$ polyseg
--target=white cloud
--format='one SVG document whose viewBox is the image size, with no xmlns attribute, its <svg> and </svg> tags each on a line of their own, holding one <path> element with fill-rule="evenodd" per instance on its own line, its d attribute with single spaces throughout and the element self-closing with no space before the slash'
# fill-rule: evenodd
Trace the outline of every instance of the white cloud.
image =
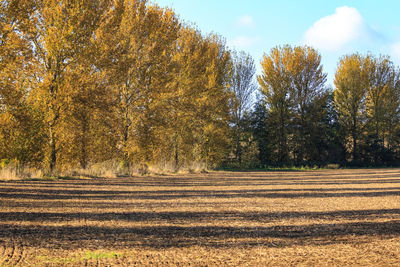
<svg viewBox="0 0 400 267">
<path fill-rule="evenodd" d="M 260 37 L 239 36 L 238 36 L 236 38 L 229 42 L 229 45 L 238 48 L 242 48 L 242 49 L 251 47 L 259 43 L 261 39 Z"/>
<path fill-rule="evenodd" d="M 242 15 L 244 16 L 239 17 L 237 21 L 236 22 L 237 25 L 241 27 L 251 28 L 251 27 L 255 26 L 255 22 L 252 16 L 246 15 Z"/>
<path fill-rule="evenodd" d="M 336 9 L 334 14 L 322 18 L 316 22 L 308 29 L 304 36 L 304 43 L 319 49 L 329 51 L 336 51 L 338 50 L 347 44 L 360 39 L 364 38 L 368 39 L 373 38 L 373 30 L 368 25 L 358 10 L 352 7 L 343 6 Z"/>
<path fill-rule="evenodd" d="M 391 53 L 394 59 L 398 61 L 400 60 L 400 42 L 398 42 L 393 44 L 392 44 L 390 48 L 391 48 Z"/>
</svg>

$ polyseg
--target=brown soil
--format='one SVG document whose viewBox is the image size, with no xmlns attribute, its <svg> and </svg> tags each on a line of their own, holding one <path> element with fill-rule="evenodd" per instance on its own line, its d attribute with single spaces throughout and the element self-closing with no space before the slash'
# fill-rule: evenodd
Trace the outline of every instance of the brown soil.
<svg viewBox="0 0 400 267">
<path fill-rule="evenodd" d="M 284 172 L 216 172 L 207 174 L 105 179 L 41 181 L 20 181 L 0 182 L 0 266 L 120 266 L 228 266 L 305 265 L 309 266 L 384 265 L 400 266 L 400 169 L 385 169 L 380 170 L 343 170 Z"/>
</svg>

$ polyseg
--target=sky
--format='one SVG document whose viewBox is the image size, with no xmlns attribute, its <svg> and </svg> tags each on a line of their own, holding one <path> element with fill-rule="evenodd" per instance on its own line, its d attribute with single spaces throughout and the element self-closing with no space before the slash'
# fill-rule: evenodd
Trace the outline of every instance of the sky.
<svg viewBox="0 0 400 267">
<path fill-rule="evenodd" d="M 260 62 L 264 54 L 269 52 L 271 48 L 287 44 L 292 45 L 308 45 L 318 49 L 322 57 L 322 62 L 324 69 L 328 74 L 328 84 L 333 85 L 334 74 L 340 57 L 357 52 L 362 54 L 371 53 L 377 56 L 382 55 L 389 55 L 396 65 L 400 65 L 400 1 L 396 0 L 278 0 L 272 1 L 268 0 L 152 0 L 161 7 L 171 7 L 184 22 L 195 24 L 204 34 L 215 33 L 224 37 L 229 47 L 238 51 L 242 50 L 251 54 L 258 66 L 258 74 L 261 74 Z"/>
</svg>

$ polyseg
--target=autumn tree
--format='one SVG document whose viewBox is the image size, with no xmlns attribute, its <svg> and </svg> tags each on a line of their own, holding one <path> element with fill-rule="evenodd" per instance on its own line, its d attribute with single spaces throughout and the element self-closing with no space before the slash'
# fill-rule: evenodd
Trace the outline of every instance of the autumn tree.
<svg viewBox="0 0 400 267">
<path fill-rule="evenodd" d="M 336 88 L 334 92 L 335 104 L 338 112 L 339 118 L 338 118 L 347 135 L 346 137 L 351 143 L 352 158 L 354 163 L 359 160 L 358 147 L 360 136 L 364 127 L 366 111 L 366 107 L 365 103 L 368 85 L 369 85 L 369 70 L 371 62 L 371 56 L 364 57 L 358 54 L 354 54 L 349 56 L 346 56 L 341 59 L 336 72 L 334 82 Z"/>
<path fill-rule="evenodd" d="M 276 146 L 272 150 L 277 152 L 276 162 L 283 163 L 288 162 L 289 158 L 288 139 L 288 132 L 292 108 L 290 84 L 290 80 L 287 69 L 289 63 L 288 59 L 291 48 L 287 46 L 283 48 L 277 47 L 271 49 L 270 54 L 265 54 L 261 63 L 262 69 L 262 74 L 258 78 L 262 93 L 264 94 L 269 113 L 269 126 L 275 130 L 270 134 L 272 146 Z"/>
<path fill-rule="evenodd" d="M 372 143 L 368 145 L 373 146 L 372 153 L 372 160 L 375 165 L 382 163 L 386 148 L 385 141 L 390 134 L 392 128 L 396 128 L 396 124 L 391 122 L 399 117 L 398 109 L 399 105 L 399 89 L 397 82 L 397 74 L 394 66 L 389 57 L 382 56 L 377 58 L 371 56 L 368 69 L 368 78 L 369 82 L 367 88 L 365 105 L 367 117 L 366 125 L 368 133 L 368 139 L 372 139 Z"/>
<path fill-rule="evenodd" d="M 183 25 L 179 31 L 179 37 L 176 44 L 176 48 L 173 53 L 174 75 L 168 84 L 170 90 L 163 95 L 160 110 L 164 110 L 160 115 L 160 120 L 164 122 L 158 129 L 162 149 L 159 160 L 173 163 L 176 171 L 186 163 L 197 161 L 207 161 L 207 156 L 212 157 L 213 161 L 220 158 L 224 154 L 227 137 L 226 133 L 228 122 L 228 109 L 229 93 L 227 89 L 228 83 L 230 60 L 230 55 L 221 39 L 216 36 L 203 36 L 201 32 L 191 26 Z M 207 152 L 211 149 L 207 146 L 212 146 L 211 153 Z"/>
<path fill-rule="evenodd" d="M 90 60 L 90 56 L 84 57 L 86 61 L 79 61 L 70 67 L 68 75 L 65 78 L 65 85 L 69 93 L 64 104 L 68 106 L 63 115 L 63 119 L 60 123 L 60 128 L 65 129 L 60 135 L 60 147 L 63 147 L 62 152 L 59 156 L 59 162 L 66 167 L 79 166 L 84 170 L 92 163 L 101 162 L 115 158 L 116 139 L 112 126 L 112 100 L 106 86 L 104 85 L 105 81 L 104 75 L 92 65 L 94 61 Z"/>
<path fill-rule="evenodd" d="M 163 96 L 169 92 L 170 88 L 169 84 L 172 79 L 174 65 L 172 57 L 180 25 L 178 19 L 171 10 L 163 9 L 153 5 L 149 5 L 144 1 L 127 0 L 118 2 L 110 12 L 108 20 L 104 22 L 98 33 L 101 55 L 99 66 L 104 72 L 108 80 L 107 85 L 114 100 L 115 124 L 121 158 L 129 165 L 134 162 L 148 163 L 153 161 L 160 146 L 156 132 L 162 123 L 161 119 L 165 106 Z"/>
<path fill-rule="evenodd" d="M 228 137 L 229 133 L 229 103 L 230 97 L 229 84 L 231 76 L 231 65 L 230 61 L 231 57 L 230 53 L 226 47 L 225 40 L 216 35 L 210 35 L 205 38 L 207 46 L 207 63 L 205 71 L 205 82 L 202 93 L 198 97 L 197 108 L 199 113 L 200 130 L 198 134 L 200 142 L 199 147 L 202 155 L 201 159 L 206 162 L 210 166 L 214 166 L 222 160 L 225 155 L 228 148 L 229 141 Z"/>
<path fill-rule="evenodd" d="M 258 78 L 262 98 L 251 108 L 252 96 L 258 85 L 254 84 L 255 63 L 248 53 L 230 51 L 222 37 L 214 34 L 205 35 L 195 27 L 180 20 L 175 12 L 144 0 L 81 0 L 77 1 L 33 0 L 0 1 L 0 157 L 35 166 L 41 165 L 51 173 L 79 166 L 84 169 L 93 164 L 106 161 L 112 162 L 128 173 L 133 165 L 144 167 L 148 164 L 173 163 L 175 171 L 191 162 L 201 161 L 213 168 L 234 154 L 236 162 L 249 166 L 322 164 L 330 162 L 343 163 L 345 156 L 354 163 L 375 164 L 395 164 L 400 157 L 400 73 L 389 57 L 353 54 L 342 58 L 335 73 L 334 91 L 327 88 L 320 55 L 315 49 L 305 46 L 287 46 L 273 48 L 261 61 L 262 73 Z"/>
<path fill-rule="evenodd" d="M 289 151 L 294 156 L 297 163 L 302 163 L 310 159 L 310 153 L 308 153 L 316 143 L 312 138 L 312 133 L 315 132 L 316 122 L 316 115 L 321 111 L 320 107 L 324 105 L 324 101 L 326 76 L 322 69 L 321 62 L 321 57 L 316 50 L 309 47 L 297 47 L 286 46 L 273 48 L 269 55 L 265 54 L 262 63 L 263 73 L 258 79 L 269 111 L 268 119 L 271 131 L 272 144 L 276 143 L 277 147 L 272 149 L 272 151 L 277 150 L 277 162 L 281 163 L 287 163 L 289 159 Z"/>
<path fill-rule="evenodd" d="M 70 70 L 70 66 L 76 62 L 84 52 L 90 39 L 92 37 L 108 1 L 61 1 L 45 0 L 41 1 L 10 1 L 14 10 L 23 10 L 30 7 L 32 11 L 28 16 L 20 17 L 19 29 L 18 30 L 22 38 L 30 44 L 33 56 L 33 60 L 36 64 L 37 69 L 36 74 L 40 82 L 37 87 L 33 88 L 31 93 L 42 110 L 47 128 L 47 137 L 48 141 L 47 150 L 47 165 L 50 171 L 54 170 L 56 166 L 58 153 L 61 149 L 60 144 L 60 139 L 64 129 L 59 127 L 65 113 L 68 108 L 67 102 L 69 93 L 65 83 L 65 79 Z"/>
<path fill-rule="evenodd" d="M 294 150 L 296 157 L 296 162 L 301 164 L 311 159 L 312 150 L 316 145 L 318 135 L 313 134 L 316 128 L 318 119 L 322 116 L 321 112 L 324 113 L 324 107 L 326 100 L 326 93 L 325 85 L 327 74 L 323 72 L 323 68 L 321 64 L 321 56 L 315 49 L 308 47 L 293 47 L 289 52 L 287 69 L 290 81 L 290 89 L 292 92 L 294 135 Z"/>
<path fill-rule="evenodd" d="M 166 99 L 166 103 L 169 108 L 165 115 L 168 127 L 163 130 L 166 132 L 164 143 L 167 144 L 165 153 L 166 161 L 173 160 L 175 169 L 178 170 L 185 161 L 192 161 L 201 160 L 200 149 L 196 150 L 199 146 L 201 140 L 199 138 L 202 127 L 201 111 L 198 105 L 206 101 L 205 98 L 207 79 L 207 67 L 209 63 L 207 54 L 209 51 L 209 43 L 197 29 L 185 25 L 180 29 L 176 49 L 174 53 L 174 61 L 176 65 L 174 79 L 172 80 L 171 89 Z"/>
<path fill-rule="evenodd" d="M 0 116 L 0 158 L 15 159 L 22 163 L 33 163 L 37 165 L 42 159 L 42 155 L 43 136 L 41 132 L 42 123 L 41 125 L 42 114 L 34 107 L 32 99 L 29 94 L 31 90 L 37 86 L 38 80 L 34 75 L 36 68 L 29 42 L 21 36 L 20 28 L 24 25 L 23 21 L 33 13 L 33 3 L 22 1 L 19 4 L 24 8 L 20 8 L 12 1 L 2 1 L 0 4 Z"/>
<path fill-rule="evenodd" d="M 389 84 L 387 86 L 389 89 L 388 96 L 385 100 L 385 109 L 386 111 L 383 118 L 384 122 L 385 132 L 384 140 L 384 144 L 386 144 L 387 149 L 396 155 L 396 159 L 399 159 L 400 137 L 400 71 L 396 66 L 394 76 L 389 80 Z"/>
</svg>

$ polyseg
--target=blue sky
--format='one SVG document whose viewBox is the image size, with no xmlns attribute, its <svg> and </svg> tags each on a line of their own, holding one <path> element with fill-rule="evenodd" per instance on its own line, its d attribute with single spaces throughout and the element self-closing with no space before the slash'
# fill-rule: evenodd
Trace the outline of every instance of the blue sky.
<svg viewBox="0 0 400 267">
<path fill-rule="evenodd" d="M 343 55 L 355 52 L 390 55 L 395 64 L 400 64 L 400 0 L 355 0 L 351 1 L 331 0 L 327 1 L 315 0 L 225 0 L 152 0 L 162 7 L 167 6 L 175 10 L 183 20 L 195 24 L 205 34 L 213 32 L 225 37 L 230 48 L 249 52 L 254 58 L 258 66 L 264 53 L 268 53 L 271 48 L 280 45 L 288 44 L 293 45 L 310 45 L 318 49 L 322 56 L 322 61 L 325 71 L 329 74 L 328 83 L 333 85 L 333 77 L 339 58 Z"/>
</svg>

